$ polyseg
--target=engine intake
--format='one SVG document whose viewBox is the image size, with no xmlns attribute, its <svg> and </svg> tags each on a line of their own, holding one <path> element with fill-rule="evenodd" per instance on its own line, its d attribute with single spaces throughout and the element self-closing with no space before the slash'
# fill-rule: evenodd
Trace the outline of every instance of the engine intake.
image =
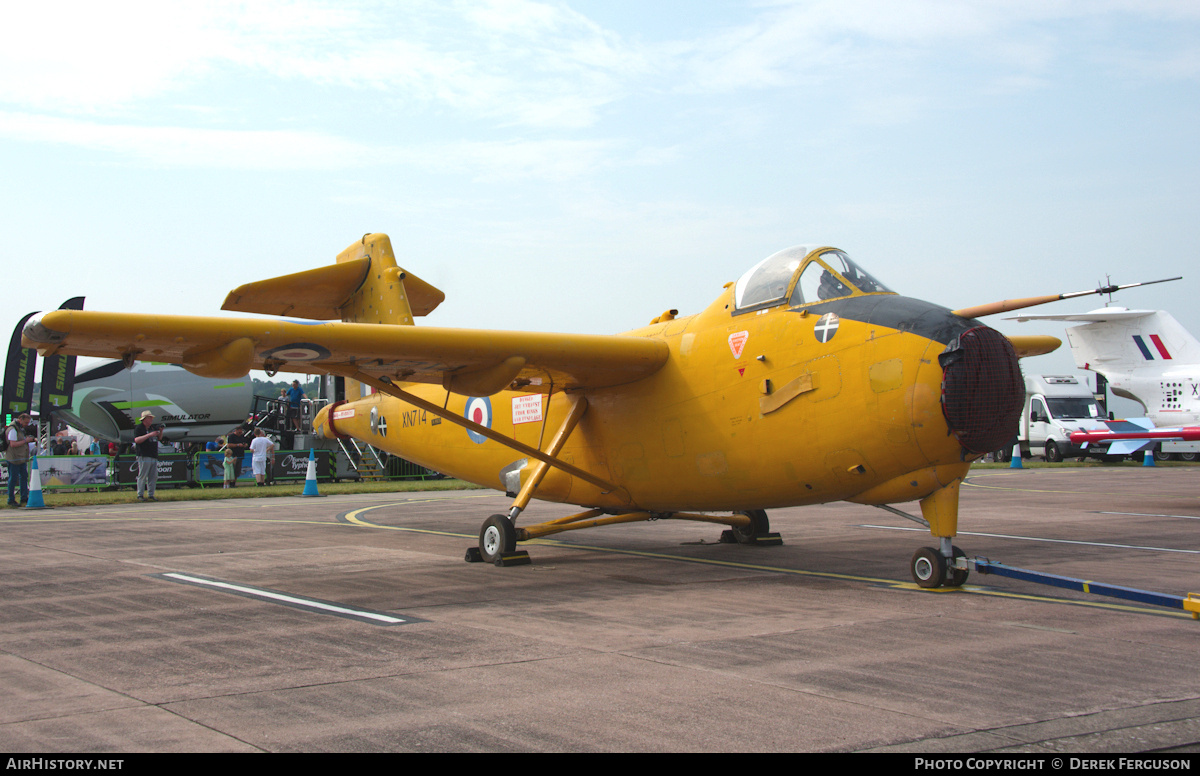
<svg viewBox="0 0 1200 776">
<path fill-rule="evenodd" d="M 964 332 L 949 343 L 938 359 L 943 371 L 941 399 L 943 413 L 950 431 L 968 452 L 983 453 L 1000 449 L 1008 445 L 1014 437 L 1024 403 L 1025 387 L 1016 353 L 1008 339 L 995 330 L 985 326 L 977 326 Z"/>
</svg>

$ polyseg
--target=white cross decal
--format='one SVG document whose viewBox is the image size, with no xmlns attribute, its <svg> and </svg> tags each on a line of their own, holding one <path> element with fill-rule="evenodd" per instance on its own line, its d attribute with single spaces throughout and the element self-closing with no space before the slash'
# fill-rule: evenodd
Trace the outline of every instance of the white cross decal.
<svg viewBox="0 0 1200 776">
<path fill-rule="evenodd" d="M 838 328 L 839 324 L 839 317 L 834 313 L 827 313 L 821 317 L 814 328 L 814 333 L 818 341 L 822 343 L 827 343 L 832 339 Z"/>
<path fill-rule="evenodd" d="M 387 432 L 387 425 L 386 418 L 380 415 L 377 430 L 379 435 L 386 436 Z"/>
</svg>

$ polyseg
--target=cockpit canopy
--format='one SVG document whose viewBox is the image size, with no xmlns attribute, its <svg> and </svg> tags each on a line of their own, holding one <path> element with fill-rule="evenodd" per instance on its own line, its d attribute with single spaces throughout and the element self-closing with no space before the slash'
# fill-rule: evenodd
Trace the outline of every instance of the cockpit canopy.
<svg viewBox="0 0 1200 776">
<path fill-rule="evenodd" d="M 735 284 L 734 295 L 735 312 L 744 312 L 778 305 L 786 301 L 790 307 L 858 294 L 877 293 L 894 293 L 858 266 L 844 253 L 836 249 L 809 245 L 800 245 L 780 251 L 768 257 L 747 271 Z"/>
</svg>

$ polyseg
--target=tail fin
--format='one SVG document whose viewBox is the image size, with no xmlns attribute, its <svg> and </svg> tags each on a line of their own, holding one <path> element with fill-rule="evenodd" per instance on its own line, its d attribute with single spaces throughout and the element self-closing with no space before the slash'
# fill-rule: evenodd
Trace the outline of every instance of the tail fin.
<svg viewBox="0 0 1200 776">
<path fill-rule="evenodd" d="M 357 289 L 338 305 L 341 315 L 341 320 L 351 322 L 413 325 L 413 315 L 423 316 L 435 309 L 445 298 L 444 293 L 397 266 L 390 240 L 386 233 L 365 234 L 361 241 L 350 246 L 337 256 L 337 265 L 359 267 L 366 261 L 366 271 Z"/>
<path fill-rule="evenodd" d="M 397 266 L 390 240 L 384 233 L 367 235 L 340 253 L 334 265 L 242 285 L 229 293 L 221 309 L 323 320 L 400 325 L 412 325 L 414 316 L 426 316 L 445 299 L 444 293 Z"/>
<path fill-rule="evenodd" d="M 1082 314 L 1017 316 L 1015 320 L 1055 320 L 1086 323 L 1065 330 L 1077 367 L 1105 373 L 1129 372 L 1136 368 L 1166 369 L 1177 364 L 1200 364 L 1200 343 L 1166 311 L 1132 310 L 1117 307 L 1101 309 Z"/>
<path fill-rule="evenodd" d="M 1140 368 L 1166 369 L 1177 363 L 1200 363 L 1200 343 L 1169 314 L 1163 311 L 1146 311 L 1142 316 L 1117 316 L 1106 318 L 1098 316 L 1086 325 L 1068 328 L 1066 332 L 1077 366 L 1102 372 L 1128 372 Z"/>
<path fill-rule="evenodd" d="M 386 234 L 376 233 L 367 235 L 341 252 L 333 265 L 242 285 L 229 293 L 222 307 L 226 310 L 323 320 L 339 319 L 345 322 L 399 325 L 413 325 L 415 316 L 426 316 L 446 298 L 443 292 L 397 266 L 390 239 Z M 347 380 L 346 399 L 358 399 L 362 388 L 357 382 Z"/>
</svg>

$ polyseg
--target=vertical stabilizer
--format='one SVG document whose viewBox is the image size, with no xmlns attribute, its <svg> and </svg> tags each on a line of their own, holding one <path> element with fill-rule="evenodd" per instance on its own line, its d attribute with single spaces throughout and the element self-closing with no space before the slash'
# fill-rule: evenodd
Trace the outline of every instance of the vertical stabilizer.
<svg viewBox="0 0 1200 776">
<path fill-rule="evenodd" d="M 1180 365 L 1200 363 L 1200 343 L 1166 311 L 1144 311 L 1142 315 L 1131 315 L 1140 311 L 1120 311 L 1125 313 L 1106 318 L 1096 315 L 1092 322 L 1085 325 L 1068 328 L 1066 332 L 1077 366 L 1105 373 L 1128 372 L 1147 367 L 1161 371 Z"/>
<path fill-rule="evenodd" d="M 335 264 L 242 285 L 229 292 L 221 309 L 227 310 L 322 320 L 340 319 L 345 322 L 399 325 L 414 325 L 414 316 L 427 316 L 445 299 L 444 293 L 412 274 L 398 267 L 390 240 L 386 234 L 376 233 L 367 235 L 338 254 Z M 346 382 L 346 399 L 357 398 L 359 387 Z"/>
<path fill-rule="evenodd" d="M 397 265 L 390 239 L 385 233 L 366 234 L 362 240 L 348 247 L 337 256 L 337 264 L 360 260 L 364 258 L 369 259 L 369 266 L 361 285 L 341 306 L 341 320 L 348 322 L 371 323 L 401 325 L 413 325 L 413 313 L 404 284 L 405 274 Z"/>
</svg>

